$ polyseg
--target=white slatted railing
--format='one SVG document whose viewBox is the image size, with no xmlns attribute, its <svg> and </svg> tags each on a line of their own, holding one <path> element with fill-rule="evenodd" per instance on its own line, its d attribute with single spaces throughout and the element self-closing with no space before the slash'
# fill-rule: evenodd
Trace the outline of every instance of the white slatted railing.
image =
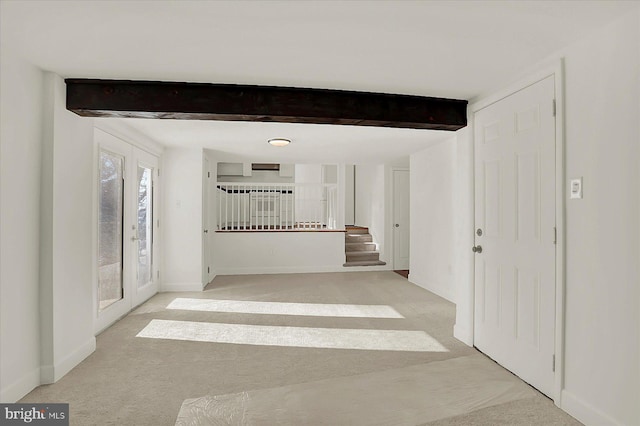
<svg viewBox="0 0 640 426">
<path fill-rule="evenodd" d="M 217 230 L 224 231 L 247 231 L 251 230 L 268 231 L 299 230 L 331 230 L 336 229 L 337 219 L 337 184 L 286 184 L 254 183 L 250 184 L 226 182 L 217 182 Z"/>
</svg>

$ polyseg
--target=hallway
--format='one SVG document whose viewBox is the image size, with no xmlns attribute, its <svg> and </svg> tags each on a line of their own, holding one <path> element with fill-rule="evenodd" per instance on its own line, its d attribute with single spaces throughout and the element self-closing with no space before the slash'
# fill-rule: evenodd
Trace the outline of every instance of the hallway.
<svg viewBox="0 0 640 426">
<path fill-rule="evenodd" d="M 474 360 L 507 380 L 502 396 L 490 401 L 481 401 L 455 416 L 431 414 L 416 422 L 417 411 L 407 408 L 392 424 L 404 425 L 424 423 L 443 425 L 464 424 L 579 424 L 539 394 L 471 348 L 451 337 L 455 313 L 452 304 L 414 285 L 393 272 L 354 272 L 350 273 L 235 276 L 219 276 L 201 293 L 163 293 L 157 295 L 97 337 L 97 351 L 55 384 L 38 387 L 20 402 L 70 402 L 71 425 L 174 425 L 184 400 L 247 392 L 256 402 L 260 397 L 263 403 L 273 397 L 273 412 L 255 413 L 273 421 L 275 412 L 285 410 L 292 401 L 281 396 L 292 391 L 294 414 L 304 411 L 318 415 L 305 417 L 304 424 L 321 424 L 332 412 L 316 400 L 314 406 L 304 406 L 304 395 L 331 395 L 332 389 L 355 387 L 359 389 L 358 398 L 366 403 L 370 394 L 375 402 L 387 386 L 358 387 L 365 383 L 381 383 L 390 378 L 398 384 L 399 373 L 409 374 L 400 385 L 407 386 L 407 394 L 397 393 L 397 400 L 389 400 L 387 407 L 408 405 L 409 391 L 417 386 L 437 386 L 437 378 L 410 384 L 415 371 L 434 372 L 442 366 Z M 479 397 L 472 392 L 491 392 L 489 380 L 474 384 L 470 377 L 464 387 L 419 396 L 426 406 L 443 394 L 471 401 Z M 223 333 L 207 335 L 196 324 L 220 327 L 243 327 L 252 337 L 254 344 L 231 344 L 218 342 Z M 342 348 L 328 347 L 345 331 L 387 334 L 387 338 L 364 342 L 370 349 L 347 349 L 358 341 L 348 336 Z M 151 320 L 156 324 L 185 324 L 183 338 L 152 338 Z M 296 342 L 294 338 L 274 340 L 273 332 L 263 333 L 267 330 L 314 330 L 304 341 Z M 405 343 L 418 344 L 420 339 L 394 341 L 396 333 L 414 333 L 425 338 L 428 346 L 404 348 Z M 294 310 L 308 304 L 310 313 L 302 315 Z M 438 407 L 441 411 L 455 413 L 457 401 L 450 407 Z M 228 424 L 269 424 L 244 420 Z M 371 424 L 362 411 L 361 424 Z M 254 339 L 272 339 L 259 346 Z M 200 419 L 190 418 L 198 424 L 209 424 Z M 383 345 L 398 344 L 393 351 Z M 244 339 L 237 333 L 230 338 Z M 347 406 L 358 407 L 348 400 Z"/>
</svg>

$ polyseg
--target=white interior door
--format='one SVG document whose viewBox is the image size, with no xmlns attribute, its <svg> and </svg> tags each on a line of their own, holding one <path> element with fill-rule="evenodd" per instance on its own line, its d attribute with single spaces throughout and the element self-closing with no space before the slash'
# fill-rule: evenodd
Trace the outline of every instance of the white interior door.
<svg viewBox="0 0 640 426">
<path fill-rule="evenodd" d="M 95 303 L 96 320 L 94 330 L 98 333 L 157 292 L 157 228 L 158 194 L 157 183 L 158 158 L 140 150 L 125 142 L 101 131 L 96 131 L 97 153 L 97 203 L 96 292 Z"/>
<path fill-rule="evenodd" d="M 213 278 L 212 261 L 212 254 L 211 252 L 213 231 L 212 226 L 214 222 L 211 217 L 214 211 L 212 207 L 212 188 L 215 184 L 212 180 L 212 174 L 210 168 L 209 160 L 205 157 L 203 161 L 203 231 L 202 246 L 203 260 L 202 264 L 203 268 L 202 274 L 203 280 L 203 285 L 208 284 Z"/>
<path fill-rule="evenodd" d="M 394 270 L 405 270 L 409 269 L 410 259 L 410 226 L 409 215 L 410 205 L 409 170 L 394 170 L 393 173 L 393 211 L 394 263 Z"/>
<path fill-rule="evenodd" d="M 476 229 L 474 339 L 475 346 L 548 396 L 553 396 L 554 374 L 555 298 L 555 146 L 554 77 L 549 77 L 475 113 L 475 221 Z"/>
</svg>

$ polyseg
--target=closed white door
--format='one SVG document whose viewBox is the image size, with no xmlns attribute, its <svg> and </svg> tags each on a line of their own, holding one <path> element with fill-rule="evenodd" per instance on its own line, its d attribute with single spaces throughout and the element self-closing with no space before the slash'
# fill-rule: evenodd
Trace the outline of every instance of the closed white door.
<svg viewBox="0 0 640 426">
<path fill-rule="evenodd" d="M 554 371 L 555 302 L 555 146 L 554 77 L 549 77 L 475 113 L 474 137 L 475 141 L 475 293 L 474 342 L 476 347 L 547 395 L 553 397 Z"/>
<path fill-rule="evenodd" d="M 393 170 L 393 226 L 394 248 L 394 270 L 405 270 L 409 269 L 410 259 L 410 240 L 409 207 L 409 171 L 405 170 Z"/>
<path fill-rule="evenodd" d="M 202 275 L 203 285 L 207 284 L 213 279 L 212 261 L 212 243 L 213 231 L 212 227 L 214 222 L 211 217 L 214 211 L 212 207 L 212 192 L 214 184 L 210 167 L 209 160 L 205 157 L 203 161 L 203 226 L 202 249 L 202 264 L 203 268 Z"/>
<path fill-rule="evenodd" d="M 96 319 L 93 330 L 100 332 L 135 307 L 154 295 L 158 289 L 158 260 L 156 255 L 158 242 L 158 199 L 158 158 L 104 132 L 96 130 L 97 154 L 97 206 L 96 301 L 95 305 Z"/>
</svg>

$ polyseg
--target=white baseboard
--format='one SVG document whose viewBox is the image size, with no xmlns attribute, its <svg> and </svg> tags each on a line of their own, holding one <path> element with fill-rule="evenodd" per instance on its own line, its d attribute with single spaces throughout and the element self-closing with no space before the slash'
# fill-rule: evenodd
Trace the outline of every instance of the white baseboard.
<svg viewBox="0 0 640 426">
<path fill-rule="evenodd" d="M 453 333 L 454 337 L 463 343 L 469 346 L 473 347 L 473 337 L 468 328 L 455 324 L 453 329 Z"/>
<path fill-rule="evenodd" d="M 40 383 L 38 384 L 50 384 L 55 383 L 55 367 L 52 365 L 44 365 L 40 367 Z"/>
<path fill-rule="evenodd" d="M 567 390 L 563 390 L 561 397 L 561 406 L 560 408 L 587 426 L 592 425 L 602 426 L 613 425 L 622 425 L 623 423 L 617 421 L 590 404 L 582 400 Z"/>
<path fill-rule="evenodd" d="M 96 347 L 96 339 L 92 335 L 92 337 L 64 358 L 59 362 L 55 364 L 54 373 L 54 383 L 60 379 L 95 351 Z"/>
<path fill-rule="evenodd" d="M 389 265 L 356 267 L 345 267 L 341 265 L 321 265 L 317 266 L 294 266 L 262 267 L 216 268 L 216 275 L 247 275 L 270 274 L 281 274 L 304 273 L 349 272 L 372 271 L 386 271 L 391 270 Z"/>
<path fill-rule="evenodd" d="M 182 283 L 178 282 L 176 283 L 163 283 L 160 288 L 159 292 L 185 292 L 196 291 L 201 292 L 205 286 L 200 282 L 186 282 Z"/>
<path fill-rule="evenodd" d="M 432 282 L 431 281 L 410 272 L 408 278 L 409 282 L 410 282 L 435 294 L 443 298 L 452 303 L 455 303 L 455 299 L 454 290 L 452 287 L 447 288 L 447 286 L 437 284 Z"/>
<path fill-rule="evenodd" d="M 388 264 L 387 265 L 367 266 L 356 266 L 342 267 L 339 272 L 364 272 L 387 271 L 393 271 L 392 265 Z"/>
<path fill-rule="evenodd" d="M 14 403 L 25 396 L 32 390 L 40 385 L 40 368 L 38 367 L 25 375 L 13 383 L 10 384 L 0 390 L 0 402 L 5 403 Z"/>
<path fill-rule="evenodd" d="M 40 369 L 40 384 L 51 384 L 56 382 L 96 350 L 96 341 L 95 337 L 92 337 L 59 362 L 54 365 L 43 365 Z"/>
</svg>

